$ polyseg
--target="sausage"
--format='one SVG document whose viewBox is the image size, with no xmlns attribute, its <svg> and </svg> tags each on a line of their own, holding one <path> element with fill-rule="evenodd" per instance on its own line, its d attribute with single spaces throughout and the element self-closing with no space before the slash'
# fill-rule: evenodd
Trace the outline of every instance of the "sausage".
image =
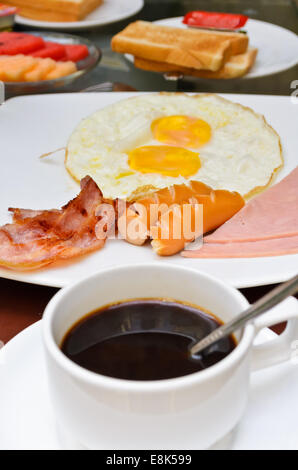
<svg viewBox="0 0 298 470">
<path fill-rule="evenodd" d="M 185 244 L 197 238 L 200 234 L 208 232 L 218 227 L 244 206 L 244 200 L 239 193 L 222 190 L 215 190 L 201 182 L 192 181 L 187 185 L 175 185 L 155 192 L 130 204 L 123 215 L 118 220 L 118 231 L 126 241 L 139 246 L 144 244 L 148 238 L 152 238 L 152 248 L 160 255 L 168 255 L 176 253 L 184 248 Z M 186 224 L 188 233 L 184 233 Z M 201 223 L 199 228 L 198 223 L 201 217 Z M 177 237 L 179 230 L 182 235 Z M 168 231 L 168 237 L 163 236 Z"/>
</svg>

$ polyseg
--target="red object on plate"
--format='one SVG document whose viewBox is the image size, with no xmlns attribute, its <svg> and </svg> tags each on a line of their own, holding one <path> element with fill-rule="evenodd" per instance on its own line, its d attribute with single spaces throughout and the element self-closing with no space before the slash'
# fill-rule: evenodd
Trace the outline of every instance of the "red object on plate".
<svg viewBox="0 0 298 470">
<path fill-rule="evenodd" d="M 59 44 L 54 42 L 45 42 L 43 47 L 37 50 L 32 53 L 29 54 L 34 57 L 45 58 L 51 58 L 57 61 L 65 59 L 66 53 L 64 45 Z"/>
<path fill-rule="evenodd" d="M 230 29 L 228 30 L 238 29 L 244 26 L 248 18 L 247 16 L 240 14 L 219 13 L 215 12 L 195 11 L 191 11 L 184 16 L 183 23 L 189 26 L 195 26 L 205 28 Z"/>
<path fill-rule="evenodd" d="M 0 55 L 4 55 L 28 54 L 33 52 L 43 47 L 44 43 L 43 39 L 39 37 L 28 34 L 23 33 L 9 32 L 2 32 L 0 35 Z"/>
<path fill-rule="evenodd" d="M 89 51 L 86 45 L 63 45 L 59 43 L 51 42 L 45 42 L 44 46 L 31 54 L 32 56 L 45 58 L 49 57 L 55 60 L 64 61 L 70 61 L 77 62 L 83 59 L 89 55 Z"/>
<path fill-rule="evenodd" d="M 84 59 L 85 58 L 89 55 L 89 51 L 87 46 L 85 45 L 67 45 L 63 47 L 65 47 L 66 57 L 64 60 L 70 61 L 77 62 Z"/>
<path fill-rule="evenodd" d="M 86 58 L 89 54 L 88 46 L 82 45 L 65 45 L 58 43 L 49 41 L 45 41 L 40 37 L 26 33 L 8 32 L 2 32 L 0 35 L 0 55 L 15 55 L 19 54 L 30 55 L 34 57 L 45 58 L 51 58 L 57 61 L 70 61 L 77 62 Z"/>
</svg>

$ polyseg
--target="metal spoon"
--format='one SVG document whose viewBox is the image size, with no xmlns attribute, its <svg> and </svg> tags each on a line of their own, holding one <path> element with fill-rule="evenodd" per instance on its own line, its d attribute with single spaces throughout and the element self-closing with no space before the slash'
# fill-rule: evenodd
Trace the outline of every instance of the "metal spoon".
<svg viewBox="0 0 298 470">
<path fill-rule="evenodd" d="M 205 337 L 190 348 L 190 354 L 194 355 L 217 342 L 219 340 L 229 335 L 245 325 L 248 322 L 262 314 L 282 301 L 289 296 L 298 292 L 298 274 L 296 276 L 272 290 L 231 321 L 221 326 Z"/>
</svg>

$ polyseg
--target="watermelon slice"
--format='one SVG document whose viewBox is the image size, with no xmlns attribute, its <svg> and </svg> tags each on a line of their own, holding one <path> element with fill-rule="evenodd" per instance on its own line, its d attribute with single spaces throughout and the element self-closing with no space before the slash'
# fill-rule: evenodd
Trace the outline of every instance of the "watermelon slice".
<svg viewBox="0 0 298 470">
<path fill-rule="evenodd" d="M 40 37 L 34 36 L 29 34 L 23 33 L 8 32 L 0 33 L 0 55 L 6 55 L 29 54 L 33 52 L 38 49 L 42 48 L 44 44 L 44 40 Z"/>
<path fill-rule="evenodd" d="M 62 60 L 77 62 L 84 59 L 85 58 L 89 55 L 89 51 L 87 46 L 85 45 L 67 45 L 65 46 L 66 58 Z"/>
<path fill-rule="evenodd" d="M 57 43 L 51 42 L 45 42 L 43 47 L 37 50 L 30 54 L 34 57 L 46 58 L 50 58 L 58 61 L 61 60 L 65 59 L 66 55 L 65 48 L 63 45 Z"/>
<path fill-rule="evenodd" d="M 24 36 L 25 33 L 20 33 L 14 32 L 2 31 L 4 32 L 0 32 L 0 39 L 3 40 L 15 39 L 21 36 Z"/>
<path fill-rule="evenodd" d="M 19 54 L 28 55 L 41 58 L 50 58 L 57 61 L 68 61 L 77 62 L 86 58 L 89 54 L 88 46 L 82 45 L 63 45 L 55 42 L 45 41 L 40 37 L 26 33 L 8 32 L 2 32 L 0 35 L 0 55 L 15 55 Z"/>
</svg>

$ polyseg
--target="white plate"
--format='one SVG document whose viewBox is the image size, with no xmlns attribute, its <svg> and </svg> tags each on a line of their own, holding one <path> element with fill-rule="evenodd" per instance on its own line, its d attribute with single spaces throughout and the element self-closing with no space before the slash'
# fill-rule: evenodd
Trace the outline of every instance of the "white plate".
<svg viewBox="0 0 298 470">
<path fill-rule="evenodd" d="M 250 41 L 250 46 L 258 48 L 258 53 L 256 61 L 249 73 L 241 78 L 256 78 L 284 71 L 298 64 L 298 38 L 296 34 L 291 31 L 274 24 L 257 20 L 249 19 L 243 29 L 247 31 Z M 183 17 L 175 17 L 156 21 L 155 23 L 175 27 L 188 28 L 182 21 Z M 126 54 L 127 59 L 133 62 L 133 56 Z"/>
<path fill-rule="evenodd" d="M 80 93 L 76 94 L 61 94 L 22 96 L 9 100 L 0 107 L 1 176 L 0 195 L 0 225 L 11 221 L 7 210 L 8 206 L 36 209 L 59 208 L 79 192 L 79 185 L 73 181 L 64 168 L 64 151 L 41 160 L 39 156 L 65 146 L 72 131 L 82 118 L 107 105 L 139 93 Z M 274 257 L 243 259 L 186 259 L 179 255 L 165 258 L 158 257 L 152 250 L 150 246 L 138 247 L 128 244 L 121 240 L 109 240 L 103 249 L 85 257 L 76 259 L 71 262 L 31 272 L 15 272 L 4 268 L 0 269 L 0 276 L 26 282 L 61 287 L 93 273 L 104 267 L 110 266 L 159 261 L 193 267 L 216 276 L 237 287 L 246 287 L 284 281 L 297 273 L 298 254 Z M 284 152 L 285 166 L 278 176 L 278 181 L 291 171 L 297 164 L 297 120 L 298 106 L 293 103 L 289 97 L 279 97 L 255 95 L 222 95 L 227 98 L 253 108 L 257 112 L 264 114 L 269 122 L 281 136 Z"/>
<path fill-rule="evenodd" d="M 10 450 L 61 449 L 62 445 L 58 438 L 56 431 L 54 412 L 50 400 L 48 389 L 41 336 L 41 321 L 25 330 L 8 343 L 0 352 L 0 382 L 6 386 L 0 387 L 0 413 L 1 417 L 0 436 L 0 449 Z M 253 374 L 251 381 L 251 394 L 246 412 L 239 426 L 226 440 L 215 447 L 219 448 L 223 447 L 235 450 L 242 449 L 298 449 L 297 425 L 298 415 L 297 403 L 298 385 L 297 365 L 289 363 L 273 367 Z M 271 330 L 263 329 L 258 338 L 258 342 L 269 340 L 276 335 Z M 65 447 L 69 448 L 72 443 L 65 441 Z"/>
<path fill-rule="evenodd" d="M 71 30 L 83 30 L 114 23 L 134 15 L 142 9 L 144 5 L 144 0 L 104 0 L 104 3 L 91 13 L 83 20 L 76 22 L 50 22 L 33 20 L 16 14 L 15 22 L 22 25 L 47 29 L 64 30 L 62 31 Z"/>
</svg>

